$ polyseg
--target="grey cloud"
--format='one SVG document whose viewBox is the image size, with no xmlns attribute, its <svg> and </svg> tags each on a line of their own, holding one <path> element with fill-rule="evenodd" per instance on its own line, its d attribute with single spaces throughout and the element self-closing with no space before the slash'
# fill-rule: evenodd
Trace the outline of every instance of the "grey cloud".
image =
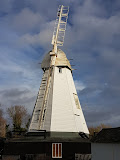
<svg viewBox="0 0 120 160">
<path fill-rule="evenodd" d="M 51 0 L 52 1 L 47 0 L 43 1 L 44 0 L 35 0 L 37 1 L 31 0 L 32 1 L 26 0 L 27 4 L 29 4 L 29 5 L 33 10 L 39 12 L 44 18 L 44 16 L 47 17 L 48 21 L 49 19 L 50 21 L 53 16 L 56 17 L 56 13 L 58 5 L 57 7 L 57 1 Z"/>
<path fill-rule="evenodd" d="M 35 31 L 39 31 L 40 25 L 40 24 L 44 23 L 45 19 L 46 18 L 42 16 L 38 13 L 33 12 L 33 11 L 28 8 L 23 8 L 25 9 L 21 10 L 21 12 L 17 14 L 12 17 L 12 21 L 11 26 L 13 26 L 13 30 L 14 29 L 20 32 L 21 31 L 23 33 Z"/>
<path fill-rule="evenodd" d="M 41 15 L 39 14 L 41 13 L 35 12 L 29 8 L 24 8 L 17 13 L 12 13 L 7 15 L 2 18 L 2 24 L 6 25 L 4 26 L 9 26 L 9 30 L 13 31 L 13 32 L 17 31 L 16 32 L 18 35 L 28 33 L 32 33 L 36 32 L 35 33 L 40 31 L 40 28 L 41 24 L 45 22 L 46 21 L 46 17 L 45 17 Z"/>
<path fill-rule="evenodd" d="M 6 110 L 4 109 L 13 105 L 22 105 L 26 107 L 28 109 L 29 113 L 31 113 L 34 106 L 35 100 L 37 95 L 37 91 L 31 88 L 32 89 L 22 88 L 21 90 L 19 86 L 18 88 L 14 88 L 3 90 L 0 91 L 0 102 L 4 108 L 2 109 Z"/>
<path fill-rule="evenodd" d="M 101 88 L 100 92 L 96 93 L 98 94 L 93 94 L 97 91 L 99 91 L 99 87 L 97 88 L 86 88 L 79 92 L 79 95 L 81 102 L 82 107 L 85 114 L 86 119 L 89 126 L 95 125 L 99 125 L 101 123 L 108 124 L 112 126 L 119 126 L 118 120 L 119 122 L 120 118 L 120 106 L 119 108 L 120 101 L 119 96 L 120 98 L 120 88 L 116 88 L 109 86 L 105 86 Z M 114 122 L 118 121 L 117 122 L 117 123 Z M 116 117 L 118 118 L 115 118 Z"/>
<path fill-rule="evenodd" d="M 14 0 L 0 0 L 0 12 L 5 13 L 7 13 L 11 11 L 13 3 Z"/>
<path fill-rule="evenodd" d="M 90 112 L 85 112 L 85 115 L 88 126 L 93 126 L 98 125 L 102 123 L 108 125 L 110 125 L 112 127 L 119 127 L 119 123 L 118 123 L 120 120 L 120 115 L 119 117 L 120 113 L 120 111 L 119 109 L 117 113 L 115 112 L 113 111 L 115 110 L 104 110 L 103 108 L 100 110 L 93 110 L 95 111 L 91 110 Z"/>
<path fill-rule="evenodd" d="M 19 41 L 23 43 L 35 46 L 39 46 L 41 43 L 42 47 L 44 47 L 46 49 L 50 50 L 51 46 L 51 41 L 54 27 L 55 21 L 50 21 L 52 22 L 46 22 L 45 24 L 41 25 L 41 31 L 39 33 L 35 34 L 31 35 L 33 34 L 26 34 L 22 36 L 21 37 Z"/>
<path fill-rule="evenodd" d="M 36 96 L 28 97 L 30 96 L 26 96 L 21 98 L 16 99 L 12 99 L 8 102 L 12 105 L 23 105 L 27 108 L 29 112 L 31 112 L 34 106 L 35 102 Z"/>
<path fill-rule="evenodd" d="M 16 98 L 24 94 L 29 93 L 29 90 L 28 89 L 22 90 L 17 89 L 19 88 L 15 88 L 13 89 L 0 91 L 0 95 L 1 93 L 3 97 L 11 97 L 9 98 L 14 97 Z"/>
</svg>

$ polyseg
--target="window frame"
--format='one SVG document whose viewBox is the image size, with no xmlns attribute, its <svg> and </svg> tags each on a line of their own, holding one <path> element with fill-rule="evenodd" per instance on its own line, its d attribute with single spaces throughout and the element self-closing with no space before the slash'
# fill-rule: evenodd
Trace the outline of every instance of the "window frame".
<svg viewBox="0 0 120 160">
<path fill-rule="evenodd" d="M 62 67 L 58 67 L 59 71 L 59 73 L 62 73 Z"/>
<path fill-rule="evenodd" d="M 62 158 L 62 143 L 52 143 L 52 158 Z M 61 149 L 59 148 L 60 146 L 61 144 Z M 56 150 L 57 148 L 58 146 L 58 151 Z M 54 149 L 54 147 L 55 147 L 55 148 Z M 58 154 L 58 155 L 57 156 L 57 154 Z"/>
</svg>

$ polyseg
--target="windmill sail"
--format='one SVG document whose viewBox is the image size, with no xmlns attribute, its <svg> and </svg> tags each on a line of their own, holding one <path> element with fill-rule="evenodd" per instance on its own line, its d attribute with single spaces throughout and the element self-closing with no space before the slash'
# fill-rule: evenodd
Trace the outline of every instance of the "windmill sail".
<svg viewBox="0 0 120 160">
<path fill-rule="evenodd" d="M 62 6 L 59 6 L 57 14 L 57 18 L 56 20 L 54 29 L 53 36 L 51 44 L 53 44 L 54 53 L 55 52 L 57 52 L 57 46 L 63 46 L 65 33 L 68 16 L 69 8 L 70 7 L 66 6 L 60 5 Z"/>
</svg>

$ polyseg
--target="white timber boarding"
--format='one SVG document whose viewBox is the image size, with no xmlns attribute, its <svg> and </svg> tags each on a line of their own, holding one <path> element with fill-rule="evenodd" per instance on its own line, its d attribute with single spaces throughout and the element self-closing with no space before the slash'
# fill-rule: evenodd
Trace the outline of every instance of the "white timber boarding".
<svg viewBox="0 0 120 160">
<path fill-rule="evenodd" d="M 110 143 L 105 144 L 107 143 L 92 143 L 91 145 L 92 159 L 93 160 L 120 160 L 120 144 Z"/>
<path fill-rule="evenodd" d="M 59 67 L 55 67 L 54 74 L 53 94 L 52 107 L 51 122 L 51 126 L 50 130 L 53 131 L 73 132 L 82 132 L 89 133 L 87 127 L 83 114 L 79 101 L 75 87 L 72 76 L 71 71 L 71 70 L 65 67 L 60 69 L 62 70 L 60 71 L 59 72 Z"/>
</svg>

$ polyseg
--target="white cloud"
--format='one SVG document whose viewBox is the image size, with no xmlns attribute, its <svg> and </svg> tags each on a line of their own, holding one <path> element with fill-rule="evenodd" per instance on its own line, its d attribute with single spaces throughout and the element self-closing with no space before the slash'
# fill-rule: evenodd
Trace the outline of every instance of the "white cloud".
<svg viewBox="0 0 120 160">
<path fill-rule="evenodd" d="M 34 12 L 28 8 L 24 8 L 21 12 L 15 15 L 14 14 L 12 18 L 11 16 L 11 22 L 10 22 L 12 27 L 17 31 L 22 32 L 22 33 L 34 31 L 39 29 L 41 24 L 44 23 L 45 19 L 46 18 L 42 16 L 38 13 Z"/>
<path fill-rule="evenodd" d="M 76 90 L 79 91 L 84 90 L 82 89 L 86 88 L 85 84 L 79 80 L 75 80 L 74 82 L 76 87 Z"/>
<path fill-rule="evenodd" d="M 41 28 L 40 33 L 36 34 L 24 34 L 24 35 L 20 37 L 20 43 L 27 44 L 34 46 L 42 46 L 42 47 L 50 49 L 52 37 L 53 32 L 54 28 L 54 25 L 55 21 L 50 21 L 52 22 L 48 22 L 42 25 L 41 24 Z"/>
<path fill-rule="evenodd" d="M 109 17 L 106 17 L 106 13 L 107 11 L 99 6 L 99 5 L 95 3 L 94 4 L 92 0 L 86 0 L 83 5 L 79 6 L 75 9 L 73 15 L 69 18 L 71 18 L 70 21 L 72 24 L 72 26 L 67 26 L 66 36 L 68 36 L 64 38 L 68 40 L 64 42 L 68 44 L 66 45 L 70 47 L 77 44 L 81 44 L 81 42 L 86 43 L 86 45 L 97 45 L 97 47 L 101 45 L 102 46 L 109 45 L 113 43 L 114 42 L 114 38 L 115 36 L 120 34 L 119 27 L 120 29 L 120 20 L 119 22 L 120 17 L 120 13 L 118 11 L 116 14 Z"/>
</svg>

